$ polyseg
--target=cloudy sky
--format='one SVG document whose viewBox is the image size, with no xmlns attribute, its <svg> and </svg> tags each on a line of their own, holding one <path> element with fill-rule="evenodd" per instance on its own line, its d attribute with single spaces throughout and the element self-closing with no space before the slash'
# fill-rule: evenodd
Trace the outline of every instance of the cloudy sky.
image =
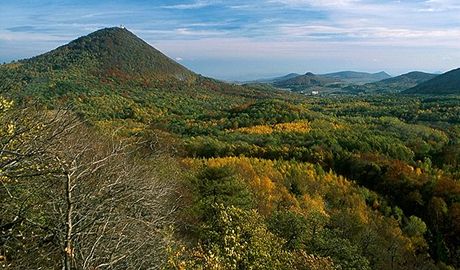
<svg viewBox="0 0 460 270">
<path fill-rule="evenodd" d="M 395 75 L 412 70 L 419 70 L 431 72 L 443 72 L 460 66 L 460 1 L 456 0 L 255 0 L 191 0 L 185 1 L 145 0 L 0 0 L 0 63 L 40 54 L 95 30 L 105 27 L 123 25 L 155 47 L 198 73 L 222 79 L 241 80 L 285 74 L 291 72 L 307 72 L 322 73 L 341 70 L 353 70 L 375 72 L 383 70 Z"/>
</svg>

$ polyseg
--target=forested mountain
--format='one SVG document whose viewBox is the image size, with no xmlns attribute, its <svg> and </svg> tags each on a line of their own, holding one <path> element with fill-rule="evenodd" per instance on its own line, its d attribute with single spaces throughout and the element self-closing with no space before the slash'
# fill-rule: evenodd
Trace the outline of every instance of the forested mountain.
<svg viewBox="0 0 460 270">
<path fill-rule="evenodd" d="M 322 76 L 316 75 L 308 71 L 307 73 L 287 79 L 283 80 L 278 80 L 272 84 L 277 87 L 289 89 L 293 91 L 299 91 L 308 89 L 316 87 L 323 87 L 327 86 L 331 84 L 340 82 L 340 80 L 335 78 L 324 77 Z"/>
<path fill-rule="evenodd" d="M 100 30 L 71 42 L 48 53 L 28 59 L 0 66 L 0 93 L 20 103 L 31 101 L 53 107 L 57 104 L 70 104 L 81 113 L 98 120 L 115 118 L 119 119 L 133 118 L 145 123 L 159 116 L 159 107 L 185 106 L 180 113 L 197 106 L 204 109 L 213 107 L 206 102 L 206 97 L 219 99 L 223 106 L 231 106 L 234 102 L 257 96 L 268 96 L 265 92 L 224 83 L 195 74 L 155 49 L 126 29 L 114 27 Z"/>
<path fill-rule="evenodd" d="M 424 82 L 432 79 L 438 75 L 416 71 L 415 71 L 404 74 L 395 77 L 382 80 L 373 83 L 369 83 L 362 85 L 354 86 L 350 86 L 346 89 L 356 92 L 379 93 L 395 93 L 403 91 L 413 87 Z"/>
<path fill-rule="evenodd" d="M 6 269 L 149 269 L 454 269 L 460 267 L 460 97 L 379 95 L 312 97 L 255 86 L 247 87 L 228 84 L 197 75 L 171 60 L 123 28 L 110 28 L 98 31 L 41 56 L 0 66 L 0 265 Z M 338 81 L 309 73 L 282 81 L 293 88 L 333 84 Z"/>
<path fill-rule="evenodd" d="M 436 74 L 426 73 L 424 72 L 415 71 L 404 74 L 391 78 L 383 80 L 379 82 L 378 83 L 390 85 L 395 84 L 395 87 L 398 87 L 400 90 L 403 86 L 401 85 L 409 85 L 414 84 L 416 85 L 429 80 L 432 79 L 438 75 Z"/>
<path fill-rule="evenodd" d="M 331 73 L 325 74 L 321 74 L 320 76 L 338 79 L 348 83 L 354 83 L 361 84 L 374 82 L 382 80 L 391 78 L 391 76 L 385 72 L 371 73 L 362 72 L 350 71 L 342 71 L 340 72 Z"/>
<path fill-rule="evenodd" d="M 14 96 L 46 99 L 69 96 L 87 95 L 91 92 L 104 92 L 109 85 L 145 85 L 164 82 L 173 83 L 178 81 L 191 82 L 196 81 L 198 76 L 167 57 L 143 41 L 127 30 L 122 28 L 107 28 L 77 39 L 65 45 L 47 53 L 28 59 L 0 66 L 1 91 Z"/>
<path fill-rule="evenodd" d="M 460 68 L 445 73 L 405 91 L 403 93 L 410 94 L 432 94 L 437 95 L 456 94 L 460 94 Z"/>
<path fill-rule="evenodd" d="M 21 61 L 17 64 L 24 65 L 25 69 L 32 67 L 38 72 L 54 72 L 74 70 L 78 70 L 86 75 L 93 74 L 101 76 L 110 76 L 115 75 L 138 79 L 171 79 L 173 78 L 183 80 L 193 78 L 195 74 L 166 56 L 124 28 L 115 27 L 103 29 L 77 39 L 63 46 L 42 55 L 27 60 Z"/>
</svg>

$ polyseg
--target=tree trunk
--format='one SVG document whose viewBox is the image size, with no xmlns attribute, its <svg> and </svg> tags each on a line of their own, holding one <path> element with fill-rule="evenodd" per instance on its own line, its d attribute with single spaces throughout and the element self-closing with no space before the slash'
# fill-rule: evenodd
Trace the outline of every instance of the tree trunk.
<svg viewBox="0 0 460 270">
<path fill-rule="evenodd" d="M 73 202 L 72 197 L 72 185 L 71 176 L 67 173 L 66 186 L 66 207 L 67 205 L 66 214 L 66 232 L 65 236 L 64 255 L 64 264 L 63 269 L 67 270 L 71 270 L 71 262 L 73 257 L 72 238 L 72 231 L 73 227 L 72 222 Z"/>
</svg>

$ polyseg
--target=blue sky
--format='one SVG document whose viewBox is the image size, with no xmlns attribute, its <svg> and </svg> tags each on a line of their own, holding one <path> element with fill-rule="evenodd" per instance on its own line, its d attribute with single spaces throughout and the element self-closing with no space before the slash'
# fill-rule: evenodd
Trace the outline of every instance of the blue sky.
<svg viewBox="0 0 460 270">
<path fill-rule="evenodd" d="M 419 70 L 432 72 L 449 70 L 460 66 L 460 0 L 335 0 L 229 0 L 190 0 L 186 1 L 140 0 L 59 0 L 0 0 L 0 62 L 8 62 L 15 59 L 25 58 L 45 52 L 95 30 L 105 27 L 123 25 L 140 37 L 172 58 L 201 74 L 222 79 L 241 80 L 285 74 L 291 72 L 307 72 L 322 73 L 343 70 L 354 70 L 374 72 L 384 70 L 394 75 L 413 70 Z"/>
</svg>

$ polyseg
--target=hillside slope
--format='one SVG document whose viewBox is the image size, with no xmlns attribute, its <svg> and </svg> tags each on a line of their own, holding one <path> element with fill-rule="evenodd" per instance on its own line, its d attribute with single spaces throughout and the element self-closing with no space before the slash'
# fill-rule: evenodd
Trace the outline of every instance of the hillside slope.
<svg viewBox="0 0 460 270">
<path fill-rule="evenodd" d="M 460 68 L 456 69 L 435 77 L 434 78 L 405 91 L 402 93 L 409 94 L 442 94 L 440 95 L 449 94 L 460 94 Z"/>
<path fill-rule="evenodd" d="M 159 79 L 167 79 L 173 77 L 179 79 L 184 79 L 195 76 L 192 72 L 169 58 L 129 31 L 124 28 L 113 27 L 99 30 L 88 35 L 79 38 L 67 44 L 42 55 L 20 62 L 25 65 L 55 71 L 66 69 L 75 68 L 80 70 L 101 73 L 101 75 L 112 75 L 117 74 L 135 77 L 151 77 Z"/>
<path fill-rule="evenodd" d="M 382 80 L 377 82 L 369 83 L 359 86 L 352 86 L 348 87 L 349 90 L 357 92 L 366 92 L 370 93 L 377 92 L 381 93 L 384 92 L 393 93 L 400 92 L 415 86 L 419 84 L 429 80 L 437 76 L 436 74 L 433 74 L 416 71 L 411 72 L 394 77 Z"/>
</svg>

